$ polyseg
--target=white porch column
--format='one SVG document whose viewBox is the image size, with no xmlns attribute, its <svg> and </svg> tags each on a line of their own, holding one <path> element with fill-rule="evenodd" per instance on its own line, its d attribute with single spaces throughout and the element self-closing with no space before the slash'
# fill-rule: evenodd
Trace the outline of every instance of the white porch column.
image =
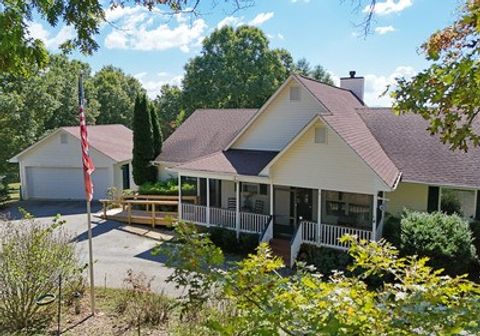
<svg viewBox="0 0 480 336">
<path fill-rule="evenodd" d="M 272 182 L 270 185 L 270 215 L 273 216 L 274 214 L 274 187 Z"/>
<path fill-rule="evenodd" d="M 182 174 L 178 173 L 178 196 L 179 194 L 178 201 L 178 216 L 181 221 L 182 219 L 182 196 L 181 179 L 181 175 Z"/>
<path fill-rule="evenodd" d="M 236 229 L 237 239 L 239 238 L 240 232 L 240 183 L 239 181 L 235 181 L 236 189 Z"/>
<path fill-rule="evenodd" d="M 378 193 L 377 193 L 373 195 L 373 206 L 372 225 L 372 240 L 376 241 L 376 234 L 377 220 L 377 216 L 378 198 Z"/>
<path fill-rule="evenodd" d="M 210 224 L 210 179 L 208 178 L 206 178 L 206 195 L 207 199 L 206 220 L 208 227 Z"/>
<path fill-rule="evenodd" d="M 321 244 L 322 237 L 321 234 L 321 225 L 322 203 L 322 199 L 321 194 L 322 196 L 322 191 L 320 188 L 318 191 L 318 196 L 317 215 L 317 229 L 316 242 L 317 244 Z"/>
</svg>

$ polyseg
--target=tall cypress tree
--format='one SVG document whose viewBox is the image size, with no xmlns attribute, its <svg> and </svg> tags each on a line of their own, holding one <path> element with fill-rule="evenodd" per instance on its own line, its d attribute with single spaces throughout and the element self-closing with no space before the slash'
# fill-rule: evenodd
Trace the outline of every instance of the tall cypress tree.
<svg viewBox="0 0 480 336">
<path fill-rule="evenodd" d="M 147 182 L 154 181 L 156 180 L 156 168 L 149 163 L 154 159 L 153 141 L 153 134 L 152 123 L 146 95 L 145 94 L 136 97 L 134 108 L 133 125 L 133 159 L 132 163 L 134 180 L 137 185 L 141 185 Z"/>
<path fill-rule="evenodd" d="M 155 158 L 160 154 L 162 146 L 163 138 L 163 137 L 160 125 L 159 117 L 154 104 L 149 104 L 149 109 L 151 118 L 152 128 L 153 140 L 153 144 L 154 158 Z"/>
</svg>

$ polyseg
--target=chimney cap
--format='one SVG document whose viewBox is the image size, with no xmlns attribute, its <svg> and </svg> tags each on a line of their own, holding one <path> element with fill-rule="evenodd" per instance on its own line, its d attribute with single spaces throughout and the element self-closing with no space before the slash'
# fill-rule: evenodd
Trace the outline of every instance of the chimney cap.
<svg viewBox="0 0 480 336">
<path fill-rule="evenodd" d="M 353 70 L 349 72 L 350 78 L 355 78 L 356 73 L 357 72 Z"/>
</svg>

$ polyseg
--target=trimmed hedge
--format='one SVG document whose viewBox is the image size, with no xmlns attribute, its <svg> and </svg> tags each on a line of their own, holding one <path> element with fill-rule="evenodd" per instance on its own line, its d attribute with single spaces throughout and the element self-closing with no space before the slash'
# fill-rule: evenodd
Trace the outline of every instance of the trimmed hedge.
<svg viewBox="0 0 480 336">
<path fill-rule="evenodd" d="M 401 220 L 400 241 L 400 250 L 403 255 L 416 255 L 430 257 L 430 265 L 435 268 L 443 268 L 449 274 L 454 275 L 467 273 L 472 265 L 478 262 L 475 248 L 473 244 L 473 237 L 468 222 L 457 215 L 449 215 L 438 212 L 433 213 L 415 212 L 406 212 L 404 216 Z"/>
<path fill-rule="evenodd" d="M 234 254 L 247 255 L 250 253 L 254 253 L 256 248 L 259 244 L 259 238 L 258 234 L 248 233 L 240 233 L 238 241 L 236 235 L 236 231 L 213 226 L 208 228 L 201 227 L 204 231 L 208 233 L 210 238 L 214 244 L 221 248 L 225 252 Z"/>
<path fill-rule="evenodd" d="M 174 179 L 170 179 L 165 181 L 149 182 L 145 183 L 140 186 L 138 190 L 139 194 L 144 195 L 172 195 L 170 196 L 178 195 L 178 180 Z M 182 188 L 182 194 L 187 195 L 195 195 L 195 187 L 193 184 L 183 183 Z"/>
</svg>

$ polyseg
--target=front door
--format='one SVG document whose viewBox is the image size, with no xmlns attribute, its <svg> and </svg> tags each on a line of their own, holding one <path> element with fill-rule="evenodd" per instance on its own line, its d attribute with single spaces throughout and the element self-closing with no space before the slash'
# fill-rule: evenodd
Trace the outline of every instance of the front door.
<svg viewBox="0 0 480 336">
<path fill-rule="evenodd" d="M 300 222 L 303 220 L 311 221 L 313 218 L 313 194 L 312 189 L 296 188 L 291 188 L 291 204 L 290 209 L 291 213 L 291 217 L 293 220 L 293 228 L 295 232 Z"/>
</svg>

